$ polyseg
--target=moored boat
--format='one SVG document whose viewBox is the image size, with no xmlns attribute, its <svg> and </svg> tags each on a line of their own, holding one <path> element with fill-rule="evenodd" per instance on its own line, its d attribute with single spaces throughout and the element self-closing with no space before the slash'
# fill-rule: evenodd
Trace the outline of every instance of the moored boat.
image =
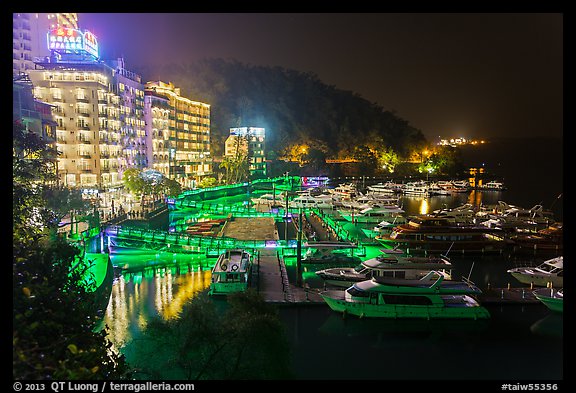
<svg viewBox="0 0 576 393">
<path fill-rule="evenodd" d="M 552 311 L 563 313 L 563 289 L 547 288 L 540 288 L 533 291 L 534 296 L 548 308 Z"/>
<path fill-rule="evenodd" d="M 242 292 L 246 290 L 249 284 L 253 261 L 253 256 L 247 251 L 240 249 L 231 249 L 220 254 L 212 270 L 211 282 L 209 292 L 210 295 L 226 295 L 237 292 Z"/>
<path fill-rule="evenodd" d="M 445 281 L 444 276 L 432 270 L 428 275 L 419 280 L 402 280 L 385 278 L 373 279 L 359 282 L 354 284 L 346 290 L 331 290 L 320 292 L 320 295 L 332 310 L 361 317 L 399 318 L 450 319 L 483 319 L 491 317 L 489 313 L 474 297 L 482 292 L 469 280 L 457 281 Z M 434 275 L 438 278 L 432 281 L 430 275 Z"/>
<path fill-rule="evenodd" d="M 468 253 L 501 253 L 508 243 L 502 230 L 483 226 L 458 223 L 447 217 L 437 217 L 424 215 L 412 218 L 407 224 L 402 224 L 395 227 L 390 234 L 381 234 L 374 238 L 386 246 L 397 245 L 412 252 L 441 253 L 449 249 L 453 252 Z"/>
<path fill-rule="evenodd" d="M 301 260 L 302 264 L 342 265 L 348 265 L 352 266 L 357 265 L 361 261 L 359 257 L 353 255 L 354 251 L 353 250 L 358 247 L 355 243 L 345 242 L 316 241 L 311 241 L 303 244 L 306 250 Z"/>
<path fill-rule="evenodd" d="M 526 284 L 531 284 L 537 286 L 550 286 L 558 288 L 563 288 L 563 256 L 553 258 L 549 259 L 537 266 L 526 266 L 513 268 L 506 271 L 509 273 L 520 282 Z"/>
<path fill-rule="evenodd" d="M 440 274 L 444 275 L 446 279 L 451 279 L 451 271 L 452 265 L 447 257 L 441 256 L 432 257 L 393 255 L 386 253 L 386 250 L 381 250 L 382 254 L 370 259 L 363 261 L 355 267 L 344 267 L 323 269 L 316 271 L 316 275 L 322 278 L 326 284 L 341 287 L 347 288 L 356 282 L 364 281 L 376 277 L 387 277 L 401 279 L 419 279 L 427 275 L 431 270 L 435 270 Z"/>
</svg>

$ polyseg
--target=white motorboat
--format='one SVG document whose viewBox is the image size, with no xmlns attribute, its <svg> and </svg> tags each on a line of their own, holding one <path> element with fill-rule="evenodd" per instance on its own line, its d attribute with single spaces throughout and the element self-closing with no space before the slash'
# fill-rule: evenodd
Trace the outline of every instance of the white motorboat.
<svg viewBox="0 0 576 393">
<path fill-rule="evenodd" d="M 503 182 L 502 182 L 494 180 L 489 182 L 488 182 L 477 187 L 481 190 L 496 191 L 501 191 L 506 190 L 506 187 Z"/>
<path fill-rule="evenodd" d="M 440 217 L 447 217 L 452 219 L 456 222 L 461 223 L 474 223 L 474 219 L 476 218 L 476 208 L 471 203 L 467 203 L 453 208 L 447 208 L 435 210 L 432 212 L 431 216 Z"/>
<path fill-rule="evenodd" d="M 506 271 L 509 273 L 520 282 L 524 284 L 532 284 L 536 286 L 551 286 L 557 288 L 563 288 L 563 256 L 559 256 L 545 261 L 541 264 L 535 267 L 531 266 L 517 267 Z"/>
<path fill-rule="evenodd" d="M 253 262 L 253 256 L 248 252 L 241 249 L 231 249 L 220 254 L 212 270 L 211 282 L 209 292 L 210 295 L 226 295 L 237 292 L 242 292 L 247 289 L 250 279 Z"/>
<path fill-rule="evenodd" d="M 300 195 L 289 202 L 289 208 L 297 209 L 298 208 L 304 208 L 309 209 L 313 208 L 326 209 L 332 209 L 334 205 L 333 197 L 325 195 L 314 196 L 310 195 Z"/>
<path fill-rule="evenodd" d="M 402 190 L 403 194 L 409 195 L 426 196 L 430 195 L 429 186 L 426 182 L 422 181 L 418 181 L 416 182 L 409 182 L 405 184 Z"/>
<path fill-rule="evenodd" d="M 427 257 L 405 256 L 397 254 L 393 255 L 386 253 L 387 250 L 383 249 L 382 254 L 370 259 L 364 261 L 355 267 L 343 267 L 323 269 L 316 271 L 316 275 L 322 278 L 326 284 L 347 288 L 354 283 L 370 279 L 374 277 L 387 277 L 401 279 L 420 279 L 427 275 L 431 270 L 436 270 L 447 279 L 451 279 L 451 271 L 452 265 L 447 257 L 442 256 L 432 257 Z"/>
<path fill-rule="evenodd" d="M 342 210 L 338 212 L 348 221 L 362 223 L 377 223 L 383 221 L 394 221 L 398 224 L 405 223 L 407 219 L 403 216 L 404 210 L 397 206 L 386 206 L 382 207 L 369 207 L 357 212 L 353 210 L 346 211 Z"/>
<path fill-rule="evenodd" d="M 381 193 L 385 194 L 398 193 L 402 192 L 403 186 L 403 184 L 399 183 L 395 183 L 391 181 L 389 181 L 385 183 L 380 183 L 367 186 L 367 190 L 373 193 Z"/>
<path fill-rule="evenodd" d="M 428 191 L 429 195 L 444 195 L 448 196 L 453 194 L 448 190 L 440 186 L 438 183 L 435 182 L 428 185 Z"/>
</svg>

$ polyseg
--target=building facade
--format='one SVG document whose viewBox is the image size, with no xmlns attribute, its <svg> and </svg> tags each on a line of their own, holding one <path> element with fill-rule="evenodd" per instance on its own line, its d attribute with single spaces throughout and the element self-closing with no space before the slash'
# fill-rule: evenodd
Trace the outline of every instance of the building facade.
<svg viewBox="0 0 576 393">
<path fill-rule="evenodd" d="M 237 158 L 242 155 L 248 158 L 249 165 L 249 169 L 251 177 L 266 177 L 265 142 L 265 129 L 260 127 L 238 127 L 236 128 L 230 128 L 230 134 L 225 143 L 225 156 Z"/>
<path fill-rule="evenodd" d="M 24 74 L 35 67 L 33 62 L 36 57 L 48 56 L 50 53 L 46 44 L 46 35 L 49 29 L 49 21 L 47 14 L 35 13 L 13 13 L 13 76 Z"/>
<path fill-rule="evenodd" d="M 171 83 L 165 83 L 161 81 L 146 82 L 145 88 L 146 102 L 145 116 L 149 144 L 148 151 L 152 158 L 150 167 L 166 174 L 169 178 L 178 181 L 184 188 L 193 188 L 203 178 L 212 174 L 212 159 L 210 153 L 210 104 L 194 101 L 182 96 L 180 90 Z"/>
</svg>

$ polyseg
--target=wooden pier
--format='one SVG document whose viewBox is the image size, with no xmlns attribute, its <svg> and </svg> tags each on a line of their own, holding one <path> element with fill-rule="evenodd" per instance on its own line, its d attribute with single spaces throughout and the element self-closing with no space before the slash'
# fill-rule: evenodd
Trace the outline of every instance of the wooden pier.
<svg viewBox="0 0 576 393">
<path fill-rule="evenodd" d="M 541 304 L 539 300 L 535 297 L 530 288 L 490 288 L 483 290 L 482 294 L 478 296 L 481 304 L 523 304 L 521 305 L 530 304 Z"/>
<path fill-rule="evenodd" d="M 257 264 L 256 287 L 259 293 L 262 295 L 266 302 L 282 305 L 311 304 L 325 305 L 325 303 L 319 295 L 317 290 L 306 288 L 302 288 L 290 283 L 284 262 L 275 249 L 261 249 L 259 256 L 259 260 Z"/>
</svg>

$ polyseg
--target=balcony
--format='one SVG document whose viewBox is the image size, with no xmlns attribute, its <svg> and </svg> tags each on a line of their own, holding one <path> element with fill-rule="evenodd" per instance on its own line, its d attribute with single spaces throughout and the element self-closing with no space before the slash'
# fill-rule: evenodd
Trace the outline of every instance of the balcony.
<svg viewBox="0 0 576 393">
<path fill-rule="evenodd" d="M 92 169 L 88 167 L 82 167 L 78 166 L 77 169 L 77 170 L 81 172 L 86 173 L 92 172 Z"/>
<path fill-rule="evenodd" d="M 78 137 L 75 139 L 77 139 L 79 143 L 86 144 L 90 144 L 93 142 L 87 138 L 83 137 Z"/>
<path fill-rule="evenodd" d="M 92 158 L 91 154 L 87 152 L 80 152 L 79 151 L 78 156 L 82 158 L 86 158 L 88 159 Z"/>
<path fill-rule="evenodd" d="M 89 131 L 90 130 L 90 126 L 88 124 L 84 123 L 79 123 L 78 125 L 77 123 L 77 128 L 81 130 L 85 130 Z"/>
<path fill-rule="evenodd" d="M 74 112 L 77 114 L 82 116 L 89 117 L 91 113 L 90 112 L 88 109 L 78 109 Z"/>
<path fill-rule="evenodd" d="M 84 96 L 80 97 L 81 96 L 77 96 L 75 97 L 76 101 L 80 102 L 89 103 L 89 101 L 90 101 L 88 97 Z"/>
</svg>

